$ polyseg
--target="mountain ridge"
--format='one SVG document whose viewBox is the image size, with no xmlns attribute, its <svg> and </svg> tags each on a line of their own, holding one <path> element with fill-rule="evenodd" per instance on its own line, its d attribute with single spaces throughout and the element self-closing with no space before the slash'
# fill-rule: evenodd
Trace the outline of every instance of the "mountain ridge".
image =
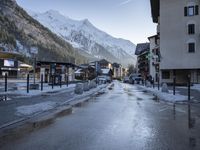
<svg viewBox="0 0 200 150">
<path fill-rule="evenodd" d="M 56 34 L 72 44 L 74 48 L 77 48 L 82 50 L 92 55 L 97 58 L 105 58 L 109 55 L 110 56 L 106 59 L 109 59 L 114 62 L 118 62 L 123 64 L 127 66 L 129 64 L 134 64 L 136 61 L 135 56 L 134 58 L 135 45 L 131 42 L 129 40 L 125 40 L 121 38 L 116 38 L 103 31 L 102 31 L 97 28 L 87 19 L 79 20 L 79 21 L 71 19 L 68 17 L 66 17 L 58 12 L 59 11 L 51 10 L 47 11 L 43 13 L 36 13 L 29 10 L 28 9 L 28 13 L 46 27 Z"/>
<path fill-rule="evenodd" d="M 17 4 L 15 0 L 1 0 L 0 3 L 0 48 L 2 51 L 17 52 L 23 55 L 24 58 L 31 58 L 30 50 L 32 46 L 37 47 L 39 52 L 37 56 L 38 60 L 52 61 L 61 61 L 70 62 L 74 63 L 75 61 L 79 63 L 83 63 L 87 60 L 75 52 L 74 48 L 67 42 L 61 38 L 44 26 L 27 14 L 27 12 Z"/>
</svg>

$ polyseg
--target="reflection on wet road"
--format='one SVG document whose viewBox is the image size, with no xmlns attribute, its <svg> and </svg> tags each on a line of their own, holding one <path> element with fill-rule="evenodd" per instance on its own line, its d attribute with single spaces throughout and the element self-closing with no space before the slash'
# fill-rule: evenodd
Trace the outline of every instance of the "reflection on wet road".
<svg viewBox="0 0 200 150">
<path fill-rule="evenodd" d="M 115 81 L 114 88 L 107 90 L 106 94 L 105 94 L 95 98 L 88 102 L 82 107 L 75 108 L 71 115 L 60 118 L 54 123 L 45 128 L 41 129 L 15 141 L 10 142 L 13 143 L 6 145 L 0 149 L 30 150 L 76 150 L 177 150 L 200 149 L 200 123 L 199 110 L 200 106 L 198 104 L 192 105 L 171 104 L 163 102 L 154 96 L 132 85 L 124 84 Z"/>
</svg>

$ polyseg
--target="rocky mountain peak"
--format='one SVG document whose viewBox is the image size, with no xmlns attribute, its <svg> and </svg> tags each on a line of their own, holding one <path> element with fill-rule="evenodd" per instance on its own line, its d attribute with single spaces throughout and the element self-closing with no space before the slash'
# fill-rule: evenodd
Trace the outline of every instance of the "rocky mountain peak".
<svg viewBox="0 0 200 150">
<path fill-rule="evenodd" d="M 47 13 L 39 14 L 39 12 L 36 16 L 32 16 L 47 28 L 48 28 L 59 36 L 65 40 L 69 42 L 76 48 L 82 49 L 84 51 L 89 54 L 94 56 L 96 58 L 106 58 L 115 62 L 121 63 L 126 65 L 130 64 L 134 64 L 136 60 L 134 55 L 131 54 L 134 53 L 135 49 L 135 45 L 129 41 L 127 40 L 115 38 L 108 34 L 103 31 L 100 30 L 93 25 L 88 19 L 80 20 L 74 20 L 67 17 L 67 18 L 63 15 L 58 12 L 58 11 L 51 10 Z M 49 14 L 51 14 L 51 17 L 49 17 Z"/>
</svg>

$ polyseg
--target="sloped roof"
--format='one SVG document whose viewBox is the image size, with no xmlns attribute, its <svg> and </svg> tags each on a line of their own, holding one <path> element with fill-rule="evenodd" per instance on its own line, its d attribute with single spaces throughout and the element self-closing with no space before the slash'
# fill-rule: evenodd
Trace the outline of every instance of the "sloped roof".
<svg viewBox="0 0 200 150">
<path fill-rule="evenodd" d="M 135 55 L 139 55 L 146 51 L 149 51 L 150 49 L 150 43 L 139 43 L 141 44 L 137 44 L 135 52 Z"/>
<path fill-rule="evenodd" d="M 111 63 L 105 59 L 103 59 L 98 62 L 101 64 L 106 64 Z"/>
<path fill-rule="evenodd" d="M 152 19 L 154 23 L 158 23 L 158 18 L 160 14 L 159 15 L 160 4 L 160 0 L 150 0 L 151 5 L 151 9 Z"/>
</svg>

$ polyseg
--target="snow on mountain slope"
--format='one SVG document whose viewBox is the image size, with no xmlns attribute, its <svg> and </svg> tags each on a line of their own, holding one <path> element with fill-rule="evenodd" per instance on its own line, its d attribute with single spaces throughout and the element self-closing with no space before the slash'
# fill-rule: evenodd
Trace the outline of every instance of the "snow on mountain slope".
<svg viewBox="0 0 200 150">
<path fill-rule="evenodd" d="M 97 58 L 104 58 L 110 59 L 113 61 L 119 61 L 120 63 L 124 63 L 125 65 L 135 63 L 136 60 L 134 56 L 135 49 L 135 45 L 129 41 L 127 40 L 115 38 L 102 31 L 98 29 L 90 23 L 88 19 L 78 21 L 70 19 L 71 18 L 61 15 L 58 11 L 50 10 L 44 13 L 36 13 L 29 11 L 28 11 L 30 15 L 52 31 L 67 41 L 71 43 L 73 47 L 81 49 Z"/>
</svg>

